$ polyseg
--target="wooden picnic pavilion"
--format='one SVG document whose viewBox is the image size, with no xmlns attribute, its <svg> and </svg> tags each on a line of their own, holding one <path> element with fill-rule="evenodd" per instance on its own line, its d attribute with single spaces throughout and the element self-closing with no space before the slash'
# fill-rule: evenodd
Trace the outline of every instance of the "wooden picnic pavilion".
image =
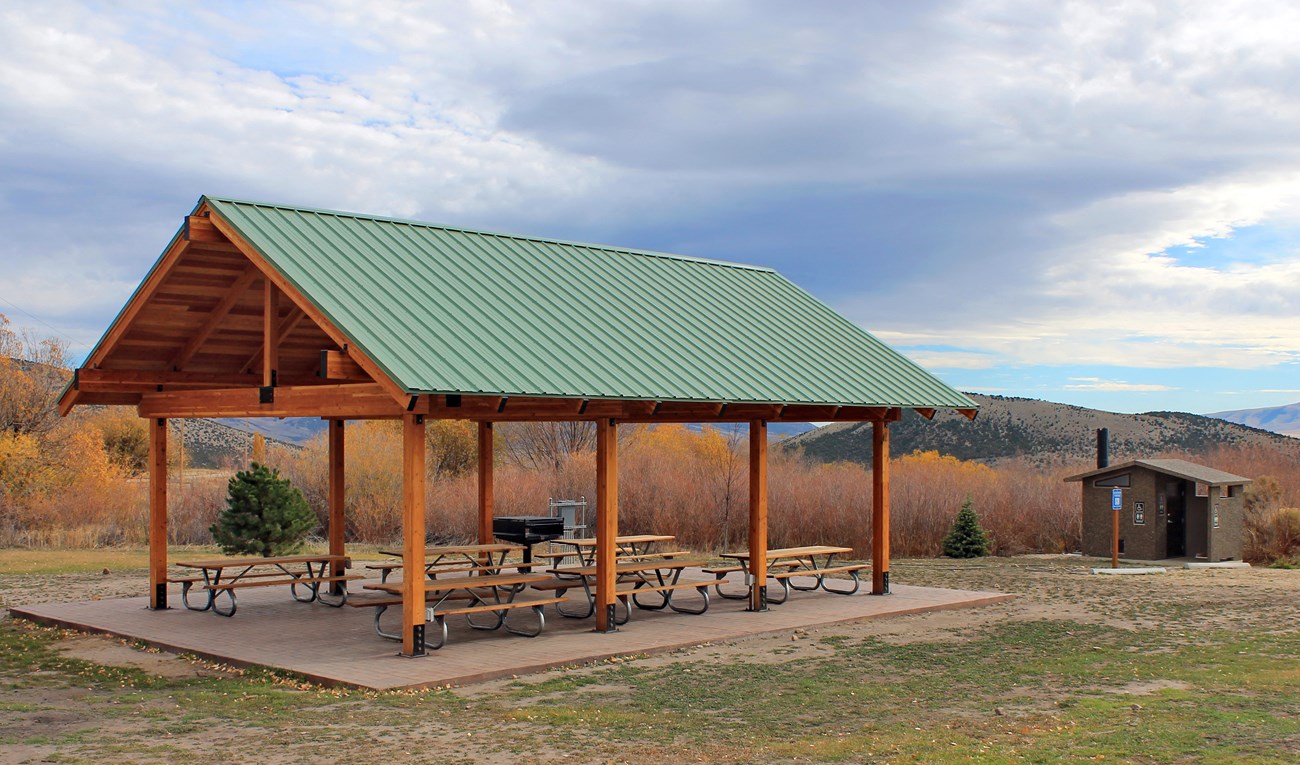
<svg viewBox="0 0 1300 765">
<path fill-rule="evenodd" d="M 344 422 L 349 419 L 400 419 L 403 424 L 403 655 L 424 655 L 425 423 L 430 417 L 478 422 L 478 525 L 480 542 L 491 542 L 493 508 L 493 424 L 505 421 L 592 421 L 597 429 L 596 630 L 614 630 L 618 473 L 616 429 L 620 423 L 749 423 L 749 537 L 752 611 L 766 610 L 767 432 L 769 422 L 848 421 L 873 423 L 872 593 L 889 592 L 889 426 L 908 407 L 928 417 L 943 407 L 975 417 L 977 405 L 770 269 L 673 255 L 445 227 L 419 222 L 203 196 L 64 392 L 58 405 L 65 416 L 75 405 L 133 405 L 149 423 L 150 608 L 167 609 L 167 420 L 178 417 L 321 417 L 329 421 L 328 538 L 330 554 L 344 555 Z"/>
</svg>

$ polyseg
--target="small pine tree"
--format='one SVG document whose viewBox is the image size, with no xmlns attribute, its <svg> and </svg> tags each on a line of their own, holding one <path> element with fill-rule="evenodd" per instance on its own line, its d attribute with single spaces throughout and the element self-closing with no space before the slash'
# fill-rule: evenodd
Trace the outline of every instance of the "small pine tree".
<svg viewBox="0 0 1300 765">
<path fill-rule="evenodd" d="M 969 558 L 987 556 L 990 552 L 990 540 L 985 531 L 980 527 L 976 513 L 973 509 L 971 500 L 966 498 L 948 534 L 943 541 L 943 552 L 946 556 L 954 558 Z"/>
<path fill-rule="evenodd" d="M 254 462 L 248 470 L 238 472 L 228 483 L 227 506 L 210 530 L 216 543 L 228 554 L 256 554 L 266 557 L 298 552 L 307 533 L 316 526 L 317 520 L 301 492 L 286 479 L 280 478 L 278 471 Z"/>
</svg>

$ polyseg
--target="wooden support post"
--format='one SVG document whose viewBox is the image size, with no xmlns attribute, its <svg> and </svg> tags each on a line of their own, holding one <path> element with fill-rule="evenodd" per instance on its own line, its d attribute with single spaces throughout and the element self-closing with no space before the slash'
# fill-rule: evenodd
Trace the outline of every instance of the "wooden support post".
<svg viewBox="0 0 1300 765">
<path fill-rule="evenodd" d="M 263 387 L 268 388 L 274 387 L 277 383 L 277 378 L 279 335 L 279 290 L 269 278 L 264 280 L 263 352 Z"/>
<path fill-rule="evenodd" d="M 596 606 L 597 632 L 616 632 L 615 610 L 617 599 L 615 594 L 616 582 L 616 538 L 618 534 L 618 519 L 617 433 L 615 420 L 602 418 L 596 422 L 597 448 L 596 467 L 597 471 L 596 502 Z"/>
<path fill-rule="evenodd" d="M 492 422 L 482 421 L 478 423 L 478 535 L 480 544 L 490 544 L 493 540 L 493 440 L 494 430 Z"/>
<path fill-rule="evenodd" d="M 149 418 L 149 533 L 150 609 L 163 610 L 167 608 L 168 522 L 167 420 L 162 418 Z"/>
<path fill-rule="evenodd" d="M 767 581 L 768 520 L 768 423 L 764 420 L 753 420 L 749 425 L 749 571 L 752 578 L 749 611 L 767 611 L 766 585 Z"/>
<path fill-rule="evenodd" d="M 328 531 L 329 553 L 333 555 L 345 555 L 345 421 L 340 419 L 330 419 L 328 427 Z M 344 565 L 341 561 L 333 564 L 332 576 L 340 576 L 344 574 Z M 343 583 L 334 582 L 331 590 L 337 595 Z"/>
<path fill-rule="evenodd" d="M 872 595 L 889 595 L 890 520 L 889 485 L 889 422 L 884 420 L 873 421 L 873 450 L 872 454 L 873 476 L 872 511 Z"/>
<path fill-rule="evenodd" d="M 424 641 L 425 623 L 425 599 L 424 594 L 425 570 L 425 427 L 423 415 L 403 415 L 403 588 L 403 605 L 402 656 L 415 657 L 427 655 Z"/>
</svg>

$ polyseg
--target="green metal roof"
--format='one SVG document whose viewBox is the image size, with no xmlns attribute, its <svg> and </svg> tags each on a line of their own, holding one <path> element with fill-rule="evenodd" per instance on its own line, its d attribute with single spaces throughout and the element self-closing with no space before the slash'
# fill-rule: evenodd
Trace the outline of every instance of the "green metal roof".
<svg viewBox="0 0 1300 765">
<path fill-rule="evenodd" d="M 658 253 L 444 227 L 420 222 L 206 197 L 212 212 L 231 226 L 401 387 L 410 392 L 729 402 L 790 403 L 977 409 L 977 405 L 770 269 Z"/>
</svg>

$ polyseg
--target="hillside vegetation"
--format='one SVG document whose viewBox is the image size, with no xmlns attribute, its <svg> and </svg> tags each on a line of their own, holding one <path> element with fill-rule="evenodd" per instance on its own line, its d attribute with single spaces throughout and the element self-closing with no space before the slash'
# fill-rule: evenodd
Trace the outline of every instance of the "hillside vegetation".
<svg viewBox="0 0 1300 765">
<path fill-rule="evenodd" d="M 1300 457 L 1300 439 L 1206 416 L 1175 412 L 1155 412 L 1133 415 L 1107 412 L 1038 400 L 967 393 L 982 407 L 974 422 L 952 411 L 939 411 L 930 422 L 910 410 L 890 429 L 891 449 L 895 454 L 932 450 L 962 459 L 991 463 L 1014 458 L 1045 465 L 1094 460 L 1096 450 L 1096 429 L 1109 428 L 1111 462 L 1170 454 L 1207 454 L 1223 448 L 1260 449 Z M 856 423 L 835 423 L 785 441 L 787 447 L 800 449 L 808 458 L 821 462 L 849 461 L 871 464 L 871 425 Z"/>
</svg>

